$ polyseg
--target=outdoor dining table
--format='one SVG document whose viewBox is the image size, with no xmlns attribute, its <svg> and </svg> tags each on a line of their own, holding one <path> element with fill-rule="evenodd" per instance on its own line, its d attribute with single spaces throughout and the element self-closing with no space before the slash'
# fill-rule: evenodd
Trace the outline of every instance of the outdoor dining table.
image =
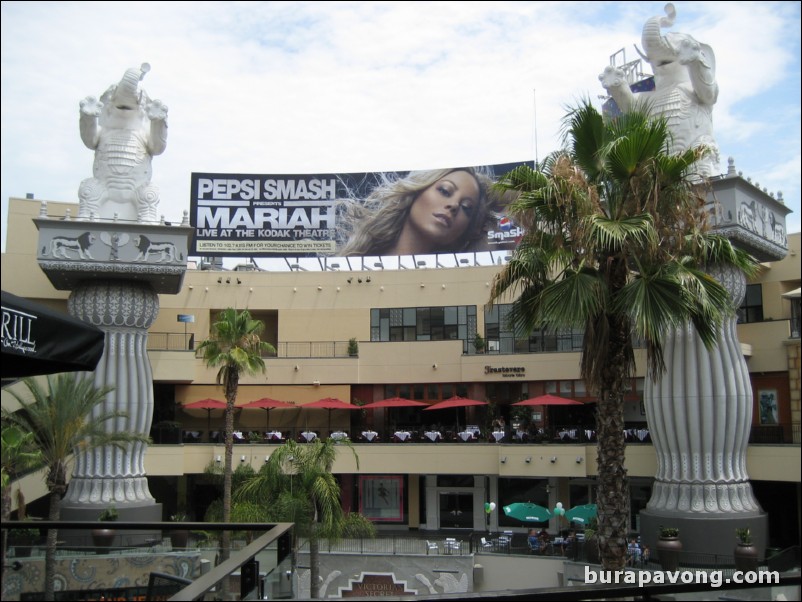
<svg viewBox="0 0 802 602">
<path fill-rule="evenodd" d="M 370 442 L 371 442 L 378 437 L 378 433 L 375 431 L 364 431 L 361 433 L 363 438 Z"/>
<path fill-rule="evenodd" d="M 348 438 L 348 433 L 347 433 L 343 431 L 336 431 L 331 433 L 330 438 L 336 441 L 347 440 Z"/>
<path fill-rule="evenodd" d="M 266 435 L 266 439 L 269 441 L 282 441 L 283 439 L 283 435 L 281 431 L 269 431 L 264 435 Z"/>
<path fill-rule="evenodd" d="M 436 442 L 442 440 L 442 436 L 440 432 L 438 431 L 425 431 L 424 436 L 428 439 L 433 442 Z"/>
<path fill-rule="evenodd" d="M 461 550 L 461 541 L 458 541 L 454 538 L 446 538 L 443 544 L 443 553 L 447 555 L 452 555 L 455 551 L 460 552 Z"/>
<path fill-rule="evenodd" d="M 500 442 L 504 437 L 506 432 L 497 430 L 492 432 L 492 436 L 495 440 L 496 442 Z"/>
<path fill-rule="evenodd" d="M 307 442 L 311 442 L 315 440 L 317 437 L 317 433 L 312 431 L 302 431 L 301 435 Z"/>
<path fill-rule="evenodd" d="M 394 436 L 398 439 L 403 442 L 410 438 L 412 434 L 408 431 L 395 431 Z"/>
<path fill-rule="evenodd" d="M 463 431 L 458 433 L 458 437 L 464 442 L 475 440 L 475 436 L 473 432 L 467 431 Z"/>
</svg>

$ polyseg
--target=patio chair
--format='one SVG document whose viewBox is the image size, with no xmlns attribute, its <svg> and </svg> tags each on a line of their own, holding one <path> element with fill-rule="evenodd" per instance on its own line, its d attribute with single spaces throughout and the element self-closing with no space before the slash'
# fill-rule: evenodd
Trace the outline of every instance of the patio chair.
<svg viewBox="0 0 802 602">
<path fill-rule="evenodd" d="M 435 553 L 439 553 L 439 548 L 438 543 L 427 540 L 426 542 L 427 546 L 427 554 L 428 556 L 433 549 Z"/>
<path fill-rule="evenodd" d="M 484 548 L 490 548 L 494 547 L 494 546 L 493 542 L 487 541 L 485 537 L 480 538 L 481 547 Z"/>
</svg>

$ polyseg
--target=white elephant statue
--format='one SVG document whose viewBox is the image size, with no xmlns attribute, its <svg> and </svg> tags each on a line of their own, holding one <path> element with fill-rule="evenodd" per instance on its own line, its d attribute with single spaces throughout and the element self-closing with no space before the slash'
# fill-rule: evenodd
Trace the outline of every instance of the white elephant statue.
<svg viewBox="0 0 802 602">
<path fill-rule="evenodd" d="M 710 177 L 719 173 L 719 152 L 713 133 L 712 110 L 718 96 L 718 87 L 715 76 L 715 56 L 711 47 L 700 43 L 688 34 L 670 32 L 662 35 L 661 28 L 672 27 L 677 13 L 672 3 L 665 5 L 666 17 L 652 17 L 643 25 L 642 42 L 644 51 L 640 56 L 651 65 L 654 75 L 655 90 L 633 93 L 628 84 L 623 70 L 609 65 L 599 77 L 602 84 L 615 101 L 621 111 L 626 112 L 636 106 L 636 101 L 643 99 L 649 112 L 666 118 L 673 138 L 672 151 L 679 152 L 704 145 L 710 151 L 695 165 L 698 176 Z"/>
<path fill-rule="evenodd" d="M 115 219 L 136 221 L 146 223 L 158 223 L 157 209 L 159 201 L 159 189 L 151 182 L 152 170 L 152 157 L 165 152 L 167 137 L 167 107 L 159 100 L 151 100 L 140 86 L 140 81 L 150 69 L 150 65 L 144 62 L 141 67 L 127 70 L 119 83 L 109 87 L 99 100 L 90 95 L 80 102 L 80 119 L 79 124 L 81 139 L 88 148 L 95 151 L 93 177 L 82 181 L 79 188 L 79 219 Z"/>
</svg>

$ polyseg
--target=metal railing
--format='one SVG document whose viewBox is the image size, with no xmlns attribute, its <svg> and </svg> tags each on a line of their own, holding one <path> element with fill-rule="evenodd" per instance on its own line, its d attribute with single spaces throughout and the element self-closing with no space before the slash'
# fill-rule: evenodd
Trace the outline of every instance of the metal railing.
<svg viewBox="0 0 802 602">
<path fill-rule="evenodd" d="M 216 532 L 224 531 L 253 533 L 258 532 L 244 548 L 231 551 L 230 557 L 201 575 L 184 575 L 194 580 L 169 600 L 202 600 L 207 592 L 231 591 L 239 588 L 239 600 L 263 599 L 264 592 L 260 591 L 259 567 L 256 557 L 269 547 L 275 546 L 275 562 L 278 580 L 285 572 L 283 566 L 289 563 L 288 569 L 292 572 L 292 523 L 267 524 L 263 523 L 147 522 L 116 521 L 112 523 L 92 521 L 58 521 L 42 520 L 34 523 L 41 533 L 57 528 L 60 538 L 71 532 L 87 532 L 93 529 L 113 527 L 114 531 L 127 531 L 139 533 L 168 533 L 177 529 L 179 525 L 181 530 Z M 130 554 L 145 555 L 152 554 L 157 541 L 162 541 L 157 538 L 144 540 L 144 545 L 121 546 L 102 550 L 60 542 L 61 552 L 74 557 L 94 557 L 100 554 Z M 104 590 L 93 590 L 94 597 L 89 599 L 124 599 L 118 588 L 108 588 Z M 5 570 L 24 570 L 24 559 L 11 556 Z M 23 527 L 30 527 L 30 522 L 4 521 L 0 527 L 3 531 Z M 40 591 L 46 590 L 42 581 Z M 41 561 L 41 557 L 27 560 Z M 40 571 L 40 577 L 44 578 L 44 571 Z"/>
</svg>

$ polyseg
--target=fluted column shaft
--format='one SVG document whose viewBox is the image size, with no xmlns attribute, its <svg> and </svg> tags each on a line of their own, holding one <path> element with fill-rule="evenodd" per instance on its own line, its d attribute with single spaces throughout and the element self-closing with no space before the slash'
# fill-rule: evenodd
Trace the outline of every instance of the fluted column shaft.
<svg viewBox="0 0 802 602">
<path fill-rule="evenodd" d="M 108 385 L 115 387 L 102 406 L 96 409 L 96 413 L 116 411 L 124 412 L 128 417 L 107 422 L 107 432 L 129 432 L 148 436 L 151 424 L 154 404 L 151 367 L 147 354 L 147 333 L 159 310 L 158 296 L 147 282 L 111 281 L 87 281 L 73 291 L 68 302 L 71 314 L 102 329 L 105 333 L 105 351 L 92 377 L 98 387 Z M 87 452 L 77 452 L 73 473 L 64 502 L 68 504 L 114 504 L 119 507 L 127 505 L 135 506 L 155 503 L 148 489 L 143 460 L 148 444 L 134 443 L 122 449 L 112 446 L 106 446 Z"/>
<path fill-rule="evenodd" d="M 705 347 L 692 325 L 670 332 L 663 343 L 667 370 L 658 381 L 647 379 L 644 397 L 648 423 L 657 456 L 657 470 L 651 498 L 646 508 L 654 512 L 708 514 L 756 513 L 761 510 L 753 495 L 746 468 L 746 451 L 751 427 L 753 395 L 748 369 L 737 337 L 736 318 L 732 316 L 725 321 L 719 334 L 716 347 L 710 350 Z M 745 280 L 739 271 L 727 270 L 714 274 L 729 291 L 735 304 L 739 303 L 745 289 Z"/>
</svg>

